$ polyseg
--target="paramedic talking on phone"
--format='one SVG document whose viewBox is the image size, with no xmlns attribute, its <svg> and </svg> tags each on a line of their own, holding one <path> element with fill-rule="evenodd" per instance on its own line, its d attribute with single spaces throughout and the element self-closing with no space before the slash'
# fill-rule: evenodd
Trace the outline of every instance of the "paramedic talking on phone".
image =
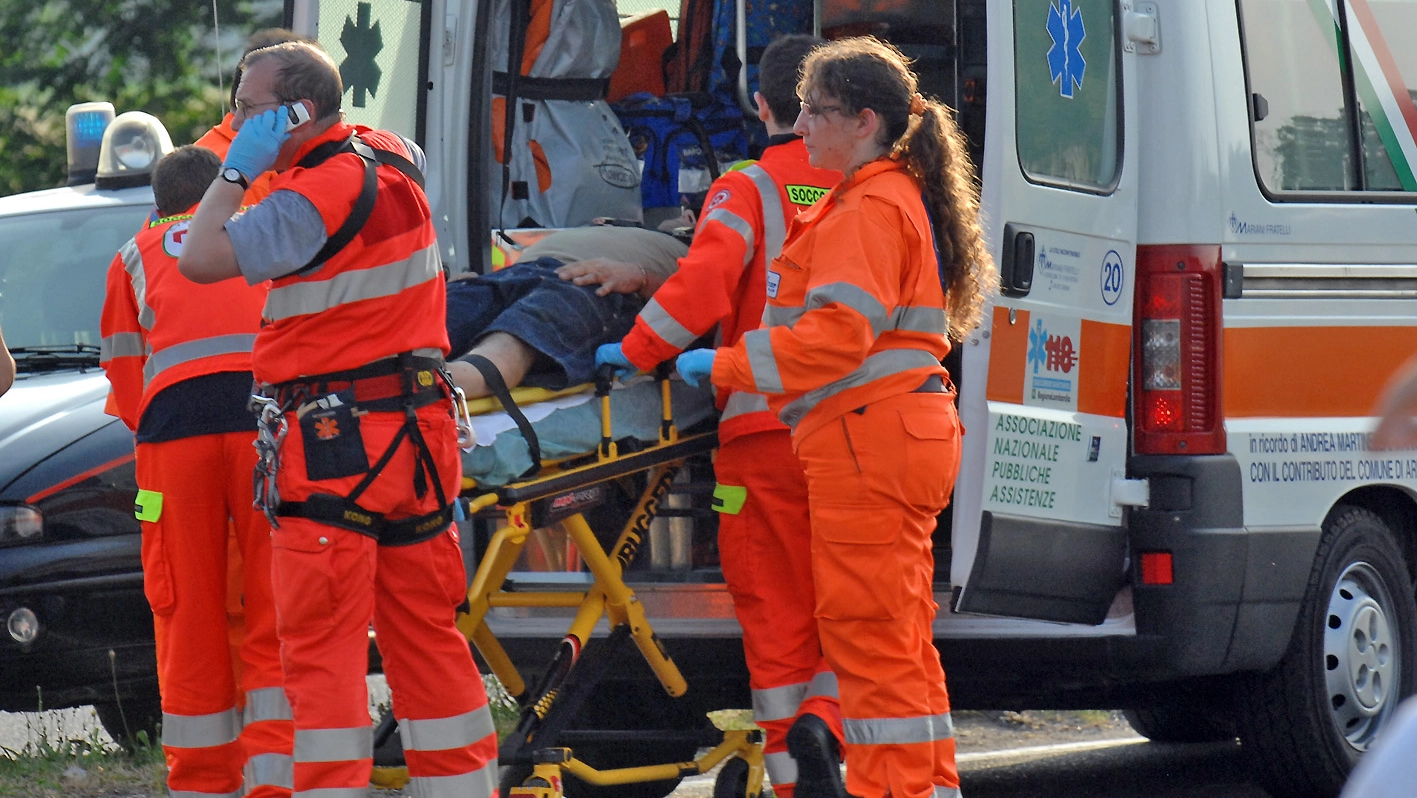
<svg viewBox="0 0 1417 798">
<path fill-rule="evenodd" d="M 793 431 L 793 443 L 806 473 L 818 626 L 825 656 L 837 676 L 846 742 L 847 793 L 864 798 L 943 798 L 960 795 L 950 709 L 940 657 L 933 646 L 932 530 L 948 500 L 960 462 L 960 427 L 942 358 L 980 319 L 987 289 L 997 282 L 977 218 L 978 198 L 964 144 L 947 107 L 916 94 L 917 82 L 904 55 L 873 38 L 851 38 L 824 45 L 807 56 L 798 87 L 801 109 L 794 130 L 802 135 L 813 166 L 840 169 L 847 177 L 825 197 L 793 220 L 780 256 L 769 265 L 764 327 L 747 333 L 733 347 L 687 351 L 676 360 L 679 372 L 691 382 L 707 377 L 718 387 L 766 393 L 769 405 Z"/>
<path fill-rule="evenodd" d="M 444 282 L 421 173 L 422 152 L 398 134 L 343 123 L 339 107 L 343 89 L 335 63 L 315 45 L 293 42 L 256 50 L 243 58 L 232 143 L 220 178 L 206 191 L 187 236 L 178 268 L 197 283 L 241 275 L 249 282 L 272 281 L 253 355 L 253 373 L 263 388 L 263 456 L 258 489 L 273 520 L 273 582 L 283 663 L 295 727 L 294 795 L 363 795 L 371 774 L 371 730 L 365 682 L 369 623 L 375 626 L 415 793 L 489 797 L 496 786 L 496 737 L 485 693 L 466 639 L 454 626 L 455 608 L 464 598 L 465 572 L 450 511 L 461 481 L 456 426 L 441 369 L 447 349 Z M 233 220 L 249 178 L 272 168 L 279 172 L 266 199 Z"/>
</svg>

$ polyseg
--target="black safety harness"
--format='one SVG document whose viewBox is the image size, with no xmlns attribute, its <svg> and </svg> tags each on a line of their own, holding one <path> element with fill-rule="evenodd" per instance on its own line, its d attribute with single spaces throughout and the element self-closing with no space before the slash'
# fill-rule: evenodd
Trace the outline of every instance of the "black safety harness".
<svg viewBox="0 0 1417 798">
<path fill-rule="evenodd" d="M 297 417 L 333 405 L 351 419 L 368 412 L 402 412 L 406 419 L 387 447 L 347 496 L 313 494 L 302 501 L 282 501 L 271 487 L 279 455 L 264 473 L 258 466 L 258 505 L 278 529 L 278 517 L 299 517 L 366 535 L 386 546 L 412 545 L 443 534 L 454 518 L 453 507 L 444 490 L 433 455 L 419 427 L 416 411 L 457 393 L 441 360 L 406 352 L 354 369 L 303 377 L 297 380 L 264 386 L 255 403 L 272 405 L 281 418 L 282 433 L 274 436 L 277 448 L 284 434 L 285 414 L 294 411 Z M 421 187 L 424 179 L 419 169 L 404 156 L 369 146 L 356 133 L 343 141 L 326 142 L 303 157 L 297 166 L 315 167 L 339 153 L 353 153 L 364 159 L 364 184 L 349 216 L 314 257 L 294 274 L 303 274 L 317 268 L 350 243 L 371 216 L 377 195 L 377 164 L 396 167 Z M 386 467 L 406 438 L 415 448 L 414 492 L 417 498 L 425 497 L 431 483 L 439 509 L 423 515 L 395 520 L 361 506 L 357 501 Z M 263 422 L 270 423 L 273 413 L 262 414 Z M 266 490 L 259 489 L 263 475 L 267 480 Z M 330 397 L 337 395 L 344 399 L 331 403 Z"/>
</svg>

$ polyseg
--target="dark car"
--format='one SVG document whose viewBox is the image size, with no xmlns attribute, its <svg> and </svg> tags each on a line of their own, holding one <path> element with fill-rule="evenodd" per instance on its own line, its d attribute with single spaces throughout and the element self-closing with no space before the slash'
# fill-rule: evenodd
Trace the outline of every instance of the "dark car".
<svg viewBox="0 0 1417 798">
<path fill-rule="evenodd" d="M 138 230 L 153 206 L 150 188 L 101 189 L 90 184 L 0 198 L 0 327 L 19 367 L 15 384 L 0 400 L 0 614 L 7 630 L 0 637 L 0 710 L 15 711 L 94 705 L 104 726 L 117 740 L 151 724 L 158 711 L 152 618 L 142 588 L 139 524 L 134 516 L 135 481 L 133 436 L 122 422 L 104 412 L 108 383 L 101 368 L 99 323 L 107 267 L 119 248 Z"/>
</svg>

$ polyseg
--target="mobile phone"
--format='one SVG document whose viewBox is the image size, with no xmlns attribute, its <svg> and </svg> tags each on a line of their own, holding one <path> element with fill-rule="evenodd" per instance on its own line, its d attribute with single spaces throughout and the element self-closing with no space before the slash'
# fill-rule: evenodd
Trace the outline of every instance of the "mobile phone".
<svg viewBox="0 0 1417 798">
<path fill-rule="evenodd" d="M 311 121 L 310 114 L 303 103 L 293 103 L 286 106 L 288 111 L 288 118 L 285 130 L 289 132 Z"/>
</svg>

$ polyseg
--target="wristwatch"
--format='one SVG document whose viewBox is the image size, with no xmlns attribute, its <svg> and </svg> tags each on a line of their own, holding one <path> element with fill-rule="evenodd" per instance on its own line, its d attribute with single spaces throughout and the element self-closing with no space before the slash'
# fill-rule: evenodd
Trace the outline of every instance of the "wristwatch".
<svg viewBox="0 0 1417 798">
<path fill-rule="evenodd" d="M 249 189 L 249 183 L 245 176 L 237 169 L 233 167 L 224 167 L 220 173 L 220 177 L 228 182 L 236 184 L 245 189 Z"/>
</svg>

